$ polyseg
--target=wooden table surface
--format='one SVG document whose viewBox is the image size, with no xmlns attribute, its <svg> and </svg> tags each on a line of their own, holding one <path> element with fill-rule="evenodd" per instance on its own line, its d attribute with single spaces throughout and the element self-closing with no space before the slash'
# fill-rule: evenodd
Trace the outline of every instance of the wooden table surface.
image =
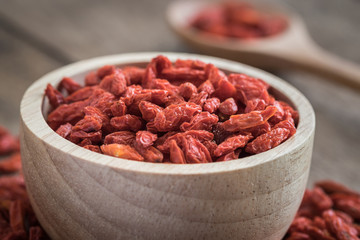
<svg viewBox="0 0 360 240">
<path fill-rule="evenodd" d="M 32 82 L 48 72 L 71 62 L 102 55 L 128 52 L 151 51 L 168 51 L 193 52 L 177 39 L 165 22 L 164 12 L 169 0 L 146 1 L 122 0 L 102 1 L 86 0 L 31 0 L 27 1 L 17 0 L 0 0 L 0 124 L 10 128 L 13 133 L 18 133 L 19 115 L 19 105 L 23 93 Z M 360 93 L 337 84 L 329 83 L 323 79 L 304 73 L 289 71 L 276 73 L 302 91 L 312 104 L 316 112 L 317 126 L 309 186 L 316 180 L 328 178 L 342 182 L 360 192 Z M 360 64 L 360 33 L 359 29 L 360 17 L 360 2 L 355 0 L 311 0 L 307 1 L 287 0 L 286 3 L 292 6 L 303 16 L 312 36 L 321 46 L 334 53 Z"/>
</svg>

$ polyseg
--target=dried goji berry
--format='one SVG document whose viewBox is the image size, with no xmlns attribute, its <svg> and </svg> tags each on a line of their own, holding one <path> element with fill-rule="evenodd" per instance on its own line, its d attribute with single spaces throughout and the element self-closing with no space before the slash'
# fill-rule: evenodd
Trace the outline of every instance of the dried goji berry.
<svg viewBox="0 0 360 240">
<path fill-rule="evenodd" d="M 116 101 L 112 104 L 110 108 L 113 116 L 122 116 L 126 114 L 126 110 L 127 108 L 125 104 L 122 100 L 117 100 L 119 101 Z"/>
<path fill-rule="evenodd" d="M 53 85 L 48 84 L 45 91 L 45 94 L 49 100 L 50 105 L 54 108 L 58 108 L 57 107 L 65 102 L 65 100 L 62 94 L 52 86 Z"/>
<path fill-rule="evenodd" d="M 126 88 L 126 80 L 124 74 L 119 70 L 118 70 L 113 73 L 114 74 L 108 75 L 102 79 L 99 85 L 99 87 L 115 95 L 116 96 L 118 96 L 125 92 Z"/>
<path fill-rule="evenodd" d="M 104 139 L 104 144 L 110 144 L 114 143 L 128 145 L 132 145 L 135 140 L 135 133 L 134 133 L 130 131 L 121 131 L 117 132 L 114 132 L 110 134 L 107 135 Z"/>
<path fill-rule="evenodd" d="M 65 98 L 66 102 L 69 103 L 85 100 L 89 98 L 94 92 L 94 91 L 98 89 L 97 87 L 92 87 L 88 86 L 80 89 L 74 92 Z"/>
<path fill-rule="evenodd" d="M 197 88 L 198 92 L 203 92 L 201 91 L 208 93 L 210 95 L 214 93 L 215 91 L 215 89 L 213 85 L 210 80 L 207 80 L 201 84 L 198 88 L 198 90 Z"/>
<path fill-rule="evenodd" d="M 128 145 L 121 144 L 117 144 L 113 143 L 115 144 L 103 145 L 101 146 L 101 150 L 104 154 L 121 158 L 132 160 L 140 161 L 144 161 L 144 159 L 135 149 Z"/>
<path fill-rule="evenodd" d="M 238 109 L 238 107 L 234 99 L 232 98 L 228 98 L 220 104 L 219 109 L 220 112 L 226 115 L 233 115 L 237 113 Z"/>
<path fill-rule="evenodd" d="M 212 113 L 216 112 L 220 105 L 220 100 L 217 98 L 210 98 L 208 99 L 204 102 L 204 106 L 203 107 L 204 111 L 209 111 L 207 112 Z"/>
<path fill-rule="evenodd" d="M 139 104 L 139 108 L 142 115 L 142 117 L 145 121 L 150 122 L 154 120 L 157 114 L 158 113 L 162 111 L 164 109 L 157 105 L 147 101 L 141 101 Z"/>
<path fill-rule="evenodd" d="M 327 229 L 335 238 L 340 240 L 357 239 L 357 233 L 356 229 L 345 223 L 342 219 L 337 216 L 336 215 L 333 210 L 328 210 L 323 213 L 323 218 L 325 221 L 327 228 Z"/>
<path fill-rule="evenodd" d="M 107 76 L 113 74 L 116 70 L 115 66 L 111 65 L 106 65 L 102 67 L 97 70 L 97 74 L 98 78 L 102 79 Z"/>
<path fill-rule="evenodd" d="M 203 163 L 212 162 L 212 159 L 210 154 L 207 148 L 198 140 L 190 136 L 183 136 L 182 139 L 182 144 L 186 161 L 188 163 Z"/>
<path fill-rule="evenodd" d="M 72 130 L 72 125 L 69 123 L 68 123 L 61 125 L 56 131 L 56 133 L 60 135 L 61 137 L 66 138 L 69 136 Z"/>
<path fill-rule="evenodd" d="M 330 197 L 324 193 L 322 189 L 317 187 L 315 187 L 312 192 L 311 197 L 312 204 L 316 206 L 316 208 L 320 211 L 322 211 L 330 209 L 333 205 L 333 203 Z"/>
<path fill-rule="evenodd" d="M 11 173 L 19 171 L 21 168 L 21 157 L 20 153 L 14 153 L 14 154 L 7 158 L 0 161 L 0 174 L 3 173 Z"/>
<path fill-rule="evenodd" d="M 177 144 L 175 140 L 171 140 L 169 143 L 170 147 L 170 160 L 172 163 L 185 164 L 186 162 L 184 154 L 180 147 Z"/>
<path fill-rule="evenodd" d="M 179 88 L 179 92 L 180 94 L 185 100 L 189 100 L 192 96 L 193 94 L 197 94 L 197 90 L 198 91 L 195 85 L 189 82 L 184 82 L 186 83 L 181 84 Z"/>
<path fill-rule="evenodd" d="M 215 115 L 208 112 L 201 112 L 193 117 L 190 121 L 191 122 L 185 122 L 179 126 L 181 131 L 198 130 L 204 130 L 211 131 L 212 127 L 218 122 L 218 117 Z"/>
<path fill-rule="evenodd" d="M 237 136 L 230 137 L 218 145 L 214 153 L 215 156 L 218 157 L 229 153 L 234 151 L 239 148 L 243 148 L 248 142 L 249 140 L 253 138 L 251 135 L 235 135 Z"/>
<path fill-rule="evenodd" d="M 157 135 L 152 133 L 148 131 L 138 131 L 136 134 L 136 140 L 137 144 L 138 144 L 145 148 L 151 146 L 157 139 Z"/>
<path fill-rule="evenodd" d="M 253 153 L 254 154 L 263 152 L 273 148 L 277 146 L 288 138 L 290 132 L 288 129 L 282 128 L 276 128 L 278 129 L 274 129 L 267 133 L 260 135 L 246 146 L 245 151 L 249 153 Z"/>
<path fill-rule="evenodd" d="M 127 82 L 127 85 L 137 84 L 141 84 L 143 77 L 145 73 L 145 69 L 142 68 L 129 66 L 130 67 L 124 67 L 122 70 Z"/>
<path fill-rule="evenodd" d="M 66 89 L 67 93 L 70 94 L 80 89 L 81 89 L 81 85 L 76 82 L 72 79 L 67 77 L 64 77 L 59 84 L 58 88 L 60 92 L 62 89 Z"/>
<path fill-rule="evenodd" d="M 225 121 L 222 126 L 226 131 L 234 132 L 253 127 L 258 126 L 263 124 L 272 116 L 276 113 L 277 109 L 277 108 L 272 106 L 268 106 L 265 110 L 261 111 L 255 111 L 248 113 L 244 114 L 232 115 L 229 120 Z"/>
<path fill-rule="evenodd" d="M 129 130 L 136 132 L 140 130 L 142 128 L 143 124 L 140 118 L 136 116 L 128 114 L 126 114 L 126 115 L 118 117 L 113 117 L 110 121 L 111 127 L 112 125 L 115 129 L 120 131 Z"/>
</svg>

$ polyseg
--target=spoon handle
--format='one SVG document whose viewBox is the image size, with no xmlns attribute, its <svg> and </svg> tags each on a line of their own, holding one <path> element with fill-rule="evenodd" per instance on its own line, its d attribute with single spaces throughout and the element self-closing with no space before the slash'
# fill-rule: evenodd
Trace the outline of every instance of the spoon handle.
<svg viewBox="0 0 360 240">
<path fill-rule="evenodd" d="M 337 82 L 345 84 L 350 87 L 360 89 L 360 66 L 354 63 L 347 60 L 341 58 L 328 52 L 315 44 L 312 44 L 312 46 L 309 46 L 308 50 L 299 52 L 297 56 L 293 58 L 287 59 L 295 64 L 299 67 L 303 69 L 325 77 L 330 80 L 339 81 Z"/>
</svg>

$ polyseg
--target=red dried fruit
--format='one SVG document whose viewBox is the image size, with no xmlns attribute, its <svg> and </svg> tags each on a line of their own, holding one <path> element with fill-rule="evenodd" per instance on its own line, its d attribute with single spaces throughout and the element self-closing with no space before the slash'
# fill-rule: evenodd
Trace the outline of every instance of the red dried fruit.
<svg viewBox="0 0 360 240">
<path fill-rule="evenodd" d="M 81 131 L 73 131 L 71 132 L 69 140 L 75 143 L 80 142 L 80 140 L 87 139 L 89 139 L 90 140 L 92 144 L 96 144 L 100 142 L 101 142 L 102 138 L 102 131 L 90 132 L 88 133 L 84 131 L 80 130 Z"/>
<path fill-rule="evenodd" d="M 97 77 L 100 79 L 102 79 L 107 76 L 113 74 L 116 70 L 115 66 L 111 65 L 106 65 L 102 67 L 97 70 Z"/>
<path fill-rule="evenodd" d="M 142 115 L 142 117 L 145 121 L 150 122 L 154 120 L 157 114 L 158 113 L 163 111 L 163 108 L 162 108 L 157 105 L 147 101 L 141 101 L 139 104 L 139 108 Z"/>
<path fill-rule="evenodd" d="M 88 102 L 89 100 L 89 105 L 97 108 L 102 112 L 107 115 L 110 116 L 112 115 L 111 108 L 112 105 L 115 99 L 115 97 L 112 93 L 108 92 L 103 91 L 105 90 L 100 89 L 96 89 L 93 94 L 89 97 Z"/>
<path fill-rule="evenodd" d="M 316 186 L 322 188 L 327 194 L 338 193 L 351 194 L 349 195 L 359 196 L 360 198 L 360 194 L 359 194 L 355 192 L 343 185 L 335 182 L 331 180 L 324 180 L 322 181 L 318 181 L 316 184 Z"/>
<path fill-rule="evenodd" d="M 232 98 L 228 98 L 220 104 L 219 109 L 220 112 L 226 115 L 233 115 L 237 113 L 238 109 L 238 107 L 234 99 Z"/>
<path fill-rule="evenodd" d="M 128 145 L 121 144 L 117 144 L 113 143 L 115 144 L 104 145 L 100 146 L 101 150 L 104 154 L 116 157 L 132 160 L 140 161 L 144 161 L 144 159 L 135 149 Z"/>
<path fill-rule="evenodd" d="M 125 92 L 126 88 L 126 80 L 124 75 L 121 70 L 116 70 L 114 73 L 103 78 L 99 85 L 99 87 L 115 95 L 116 96 L 118 96 Z"/>
<path fill-rule="evenodd" d="M 184 82 L 186 83 L 181 84 L 179 88 L 179 92 L 182 97 L 186 100 L 190 99 L 193 96 L 191 95 L 197 94 L 197 90 L 198 91 L 195 85 L 189 82 Z"/>
<path fill-rule="evenodd" d="M 102 121 L 99 119 L 95 117 L 89 116 L 85 116 L 83 119 L 78 122 L 77 123 L 72 129 L 72 131 L 79 131 L 90 132 L 94 132 L 99 131 L 102 127 Z"/>
<path fill-rule="evenodd" d="M 184 154 L 180 147 L 177 144 L 175 140 L 171 140 L 169 143 L 170 147 L 170 161 L 173 163 L 181 164 L 185 164 L 186 162 Z"/>
<path fill-rule="evenodd" d="M 110 144 L 114 143 L 128 145 L 132 145 L 135 140 L 135 133 L 128 131 L 118 131 L 120 132 L 115 132 L 107 135 L 104 140 L 104 144 Z"/>
<path fill-rule="evenodd" d="M 265 101 L 262 99 L 261 99 L 255 98 L 257 99 L 248 100 L 245 108 L 244 113 L 249 113 L 253 111 L 261 111 L 265 109 L 267 105 Z"/>
<path fill-rule="evenodd" d="M 237 153 L 234 151 L 231 152 L 226 154 L 225 154 L 220 157 L 215 161 L 217 162 L 226 161 L 233 160 L 238 158 L 239 154 L 240 151 L 236 151 L 239 153 Z"/>
<path fill-rule="evenodd" d="M 72 130 L 72 125 L 70 123 L 66 123 L 66 124 L 60 126 L 56 131 L 57 134 L 64 138 L 67 138 L 70 134 Z"/>
<path fill-rule="evenodd" d="M 220 105 L 220 100 L 217 98 L 210 98 L 208 99 L 204 102 L 204 106 L 203 107 L 204 111 L 209 111 L 207 112 L 212 113 L 216 112 Z"/>
<path fill-rule="evenodd" d="M 182 139 L 182 144 L 185 157 L 187 163 L 203 163 L 212 162 L 212 159 L 210 154 L 207 148 L 198 140 L 188 135 L 187 137 L 183 136 Z"/>
<path fill-rule="evenodd" d="M 288 138 L 290 132 L 288 129 L 282 128 L 276 128 L 278 129 L 274 129 L 267 133 L 263 134 L 259 136 L 247 145 L 245 149 L 246 152 L 255 154 L 263 152 L 271 149 L 277 146 Z"/>
<path fill-rule="evenodd" d="M 241 131 L 240 132 L 246 135 L 246 134 L 250 134 L 255 137 L 257 137 L 261 135 L 270 131 L 271 131 L 271 126 L 268 122 L 264 122 L 266 123 L 259 125 L 255 127 L 247 128 Z"/>
<path fill-rule="evenodd" d="M 181 68 L 185 67 L 193 69 L 204 70 L 206 63 L 203 62 L 199 60 L 187 60 L 177 59 L 174 64 L 176 68 Z"/>
<path fill-rule="evenodd" d="M 142 128 L 143 124 L 140 118 L 136 116 L 128 114 L 126 114 L 126 115 L 118 117 L 113 117 L 110 121 L 111 126 L 120 131 L 129 130 L 136 132 L 140 130 Z"/>
<path fill-rule="evenodd" d="M 117 100 L 119 101 L 116 101 L 112 104 L 110 108 L 113 116 L 122 116 L 126 114 L 126 110 L 127 108 L 125 104 L 122 100 Z"/>
<path fill-rule="evenodd" d="M 74 92 L 70 95 L 65 98 L 65 101 L 68 103 L 76 102 L 85 100 L 89 98 L 89 97 L 93 95 L 94 91 L 98 89 L 97 87 L 84 87 Z"/>
<path fill-rule="evenodd" d="M 215 91 L 215 89 L 213 85 L 210 80 L 207 80 L 201 84 L 198 88 L 198 92 L 205 92 L 209 94 L 207 95 L 210 95 L 214 93 Z"/>
<path fill-rule="evenodd" d="M 322 215 L 327 227 L 327 229 L 335 238 L 340 240 L 357 239 L 357 231 L 349 225 L 344 222 L 341 218 L 337 217 L 333 210 L 326 210 Z"/>
<path fill-rule="evenodd" d="M 165 97 L 167 97 L 167 95 L 171 95 L 178 94 L 180 90 L 179 87 L 172 84 L 168 81 L 164 79 L 154 79 L 152 82 L 151 88 L 155 90 L 150 90 L 146 89 L 145 91 L 149 91 L 162 92 L 166 93 Z M 160 104 L 165 102 L 163 99 Z M 165 90 L 167 91 L 164 91 Z"/>
<path fill-rule="evenodd" d="M 312 192 L 311 197 L 312 204 L 320 211 L 322 211 L 330 209 L 333 205 L 333 203 L 330 197 L 326 195 L 322 189 L 317 187 L 315 187 Z"/>
<path fill-rule="evenodd" d="M 291 118 L 284 120 L 278 123 L 273 127 L 274 129 L 279 128 L 285 128 L 289 130 L 290 132 L 290 133 L 289 137 L 293 136 L 296 132 L 296 130 L 293 119 Z"/>
<path fill-rule="evenodd" d="M 92 145 L 92 143 L 90 139 L 86 138 L 84 139 L 79 143 L 76 145 L 83 147 L 88 145 Z"/>
<path fill-rule="evenodd" d="M 84 115 L 83 110 L 88 104 L 88 102 L 84 101 L 78 101 L 80 102 L 76 102 L 69 104 L 64 104 L 60 106 L 53 111 L 48 115 L 48 123 L 50 127 L 54 130 L 58 129 L 59 127 L 60 126 L 69 123 L 73 125 L 83 118 Z"/>
<path fill-rule="evenodd" d="M 246 105 L 249 100 L 258 99 L 262 99 L 267 103 L 269 103 L 270 97 L 267 91 L 267 89 L 269 85 L 267 84 L 263 81 L 262 80 L 251 77 L 244 74 L 230 74 L 228 78 L 231 83 L 235 85 L 236 91 L 236 95 L 240 101 L 241 101 Z"/>
<path fill-rule="evenodd" d="M 225 141 L 218 145 L 215 151 L 214 150 L 214 155 L 217 157 L 219 157 L 225 154 L 231 153 L 232 152 L 239 148 L 243 148 L 248 142 L 250 140 L 253 138 L 251 135 L 235 135 L 237 136 L 230 137 L 225 140 Z"/>
<path fill-rule="evenodd" d="M 336 208 L 344 212 L 356 220 L 360 220 L 360 198 L 358 198 L 358 201 L 346 200 L 347 199 L 335 201 L 335 204 Z"/>
<path fill-rule="evenodd" d="M 208 113 L 209 112 L 201 112 L 193 117 L 190 121 L 191 122 L 184 122 L 184 123 L 180 125 L 180 130 L 186 132 L 184 131 L 195 130 L 204 130 L 211 131 L 213 125 L 214 125 L 218 122 L 218 118 L 216 115 Z"/>
<path fill-rule="evenodd" d="M 190 98 L 188 102 L 191 102 L 196 104 L 202 107 L 206 100 L 208 96 L 208 93 L 204 92 L 201 92 L 197 94 L 193 94 L 191 98 Z"/>
<path fill-rule="evenodd" d="M 146 148 L 154 144 L 154 143 L 157 139 L 157 135 L 152 133 L 148 131 L 138 131 L 136 134 L 136 143 L 141 146 L 145 148 Z"/>
<path fill-rule="evenodd" d="M 144 161 L 148 162 L 159 163 L 163 161 L 163 155 L 159 150 L 152 146 L 146 147 L 143 146 L 137 142 L 135 142 L 134 145 L 135 149 L 137 150 L 139 154 L 143 156 L 144 160 Z"/>
<path fill-rule="evenodd" d="M 3 173 L 11 173 L 19 171 L 21 168 L 21 157 L 20 153 L 14 153 L 14 154 L 7 158 L 0 161 L 0 174 Z"/>
<path fill-rule="evenodd" d="M 49 100 L 49 102 L 52 108 L 56 108 L 65 102 L 65 100 L 62 94 L 52 86 L 53 85 L 48 84 L 45 90 L 45 94 Z"/>
<path fill-rule="evenodd" d="M 9 211 L 10 225 L 12 229 L 12 231 L 16 232 L 19 231 L 25 231 L 24 226 L 24 217 L 25 213 L 23 208 L 23 204 L 21 200 L 16 200 L 11 202 Z"/>
<path fill-rule="evenodd" d="M 101 79 L 98 77 L 96 72 L 92 72 L 88 73 L 85 77 L 85 86 L 91 86 L 98 85 L 100 83 Z"/>
<path fill-rule="evenodd" d="M 188 102 L 184 102 L 177 105 L 171 105 L 167 107 L 162 111 L 157 113 L 157 114 L 154 120 L 154 127 L 160 132 L 165 132 L 170 131 L 177 130 L 182 122 L 186 121 L 190 121 L 192 117 L 196 114 L 201 112 L 201 107 L 193 103 Z"/>
<path fill-rule="evenodd" d="M 64 77 L 59 84 L 58 89 L 60 92 L 63 88 L 64 89 L 66 90 L 68 94 L 70 94 L 80 89 L 81 89 L 81 85 L 76 82 L 72 79 L 67 77 Z"/>
<path fill-rule="evenodd" d="M 29 240 L 39 240 L 44 239 L 45 235 L 43 231 L 39 226 L 34 226 L 36 227 L 30 227 L 29 234 Z"/>
<path fill-rule="evenodd" d="M 142 68 L 129 66 L 130 67 L 124 67 L 122 70 L 127 82 L 127 85 L 137 84 L 141 84 L 143 77 L 145 73 L 145 69 Z"/>
<path fill-rule="evenodd" d="M 225 121 L 222 126 L 225 130 L 230 132 L 234 132 L 253 127 L 258 126 L 263 124 L 272 116 L 276 113 L 277 109 L 277 108 L 272 106 L 268 106 L 265 110 L 261 111 L 255 111 L 248 113 L 244 114 L 232 115 L 229 120 Z"/>
<path fill-rule="evenodd" d="M 4 155 L 12 152 L 18 150 L 19 147 L 17 139 L 10 134 L 7 130 L 0 126 L 0 155 Z"/>
<path fill-rule="evenodd" d="M 167 135 L 166 133 L 166 137 L 165 141 L 162 144 L 158 142 L 157 144 L 157 148 L 162 151 L 164 152 L 168 152 L 170 147 L 170 142 L 171 140 L 175 140 L 178 145 L 182 146 L 183 137 L 184 138 L 191 137 L 196 139 L 200 141 L 202 143 L 210 141 L 212 141 L 214 137 L 214 135 L 210 132 L 203 130 L 189 130 L 189 131 L 177 133 L 171 133 Z"/>
<path fill-rule="evenodd" d="M 290 240 L 312 240 L 312 238 L 307 234 L 299 232 L 294 232 L 287 238 L 285 239 Z"/>
<path fill-rule="evenodd" d="M 193 69 L 187 68 L 167 68 L 163 70 L 161 74 L 161 78 L 167 79 L 171 82 L 181 81 L 183 82 L 185 81 L 190 82 L 197 86 L 206 80 L 205 72 L 202 70 Z"/>
</svg>

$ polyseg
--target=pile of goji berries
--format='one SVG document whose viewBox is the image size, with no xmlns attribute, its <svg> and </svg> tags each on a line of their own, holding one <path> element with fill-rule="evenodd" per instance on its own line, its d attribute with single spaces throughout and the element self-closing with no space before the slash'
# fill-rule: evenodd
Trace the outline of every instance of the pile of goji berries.
<svg viewBox="0 0 360 240">
<path fill-rule="evenodd" d="M 7 240 L 17 240 L 28 239 L 32 240 L 49 239 L 40 226 L 31 207 L 25 186 L 23 177 L 21 173 L 21 159 L 18 140 L 10 134 L 7 130 L 0 126 L 0 157 L 5 158 L 5 159 L 0 160 L 0 239 Z"/>
<path fill-rule="evenodd" d="M 266 151 L 275 147 L 296 133 L 295 125 L 298 120 L 298 113 L 285 102 L 275 100 L 268 92 L 269 85 L 263 81 L 244 74 L 226 74 L 213 65 L 195 60 L 177 60 L 174 65 L 164 56 L 157 56 L 144 68 L 131 66 L 120 69 L 115 66 L 108 65 L 86 75 L 84 88 L 70 78 L 63 78 L 56 90 L 52 85 L 48 84 L 45 93 L 52 107 L 47 119 L 49 126 L 61 136 L 78 145 L 93 151 L 122 158 L 150 162 L 183 163 L 203 163 L 225 161 Z"/>
<path fill-rule="evenodd" d="M 306 190 L 300 208 L 297 213 L 296 216 L 289 229 L 287 235 L 284 239 L 289 240 L 358 240 L 360 236 L 360 194 L 351 190 L 340 184 L 330 181 L 317 182 L 314 190 Z"/>
<path fill-rule="evenodd" d="M 197 29 L 202 33 L 210 34 L 219 38 L 225 37 L 227 38 L 250 39 L 256 39 L 275 35 L 284 31 L 287 27 L 287 22 L 285 18 L 277 15 L 264 13 L 256 9 L 248 3 L 240 2 L 224 2 L 215 6 L 206 8 L 198 13 L 190 22 L 190 27 Z"/>
</svg>

